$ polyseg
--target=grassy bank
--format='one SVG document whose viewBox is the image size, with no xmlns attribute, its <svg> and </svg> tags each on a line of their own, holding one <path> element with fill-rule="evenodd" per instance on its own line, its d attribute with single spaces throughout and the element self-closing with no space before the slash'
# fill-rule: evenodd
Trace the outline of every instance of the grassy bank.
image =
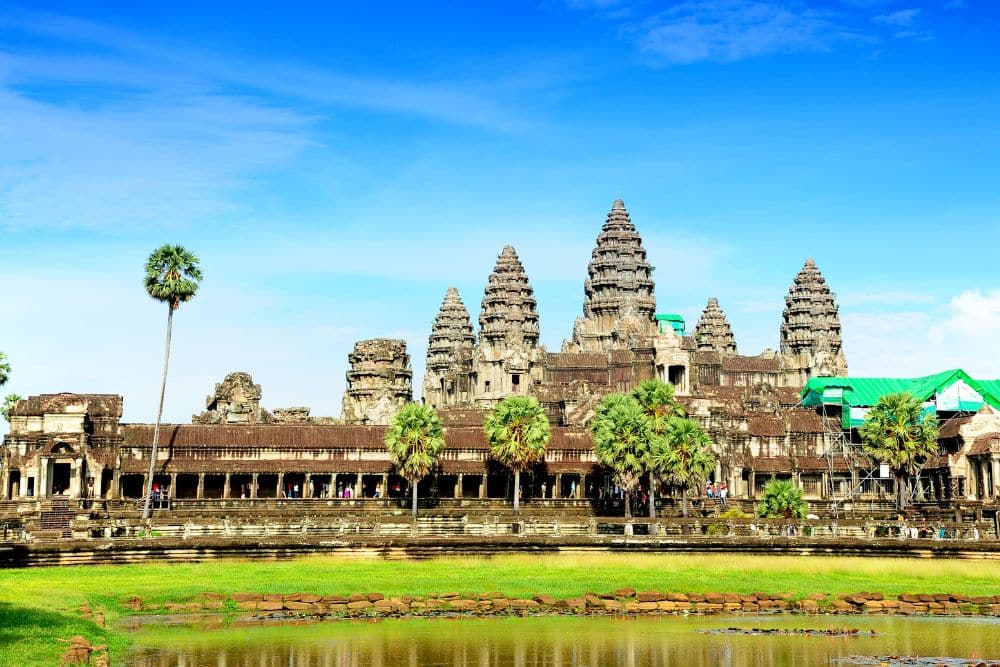
<svg viewBox="0 0 1000 667">
<path fill-rule="evenodd" d="M 388 595 L 421 595 L 429 593 L 499 591 L 511 597 L 542 593 L 561 598 L 624 587 L 681 592 L 791 593 L 804 596 L 813 593 L 839 594 L 870 590 L 892 595 L 909 592 L 945 592 L 972 595 L 1000 594 L 1000 568 L 988 561 L 758 556 L 734 554 L 681 555 L 632 555 L 605 554 L 580 556 L 518 555 L 490 559 L 454 558 L 426 561 L 395 561 L 357 560 L 318 556 L 282 561 L 218 561 L 200 564 L 156 564 L 52 568 L 0 571 L 0 664 L 53 664 L 61 648 L 54 640 L 81 634 L 97 644 L 111 641 L 114 648 L 124 646 L 125 637 L 100 630 L 74 613 L 83 603 L 104 611 L 109 623 L 128 612 L 121 601 L 136 595 L 150 602 L 183 601 L 204 592 L 230 593 L 245 592 L 276 593 L 306 592 L 325 595 L 378 592 Z"/>
</svg>

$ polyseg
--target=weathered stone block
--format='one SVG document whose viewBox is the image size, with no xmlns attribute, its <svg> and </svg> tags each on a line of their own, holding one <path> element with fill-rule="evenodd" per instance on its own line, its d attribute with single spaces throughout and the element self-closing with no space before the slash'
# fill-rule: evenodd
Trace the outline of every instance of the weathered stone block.
<svg viewBox="0 0 1000 667">
<path fill-rule="evenodd" d="M 641 591 L 636 594 L 636 599 L 640 602 L 658 602 L 666 600 L 667 598 L 665 594 L 659 591 Z"/>
</svg>

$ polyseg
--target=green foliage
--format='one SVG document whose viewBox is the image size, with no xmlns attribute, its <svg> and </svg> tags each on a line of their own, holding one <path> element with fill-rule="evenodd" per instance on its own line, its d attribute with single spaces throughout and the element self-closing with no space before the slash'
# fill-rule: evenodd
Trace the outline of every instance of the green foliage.
<svg viewBox="0 0 1000 667">
<path fill-rule="evenodd" d="M 611 469 L 619 486 L 627 492 L 635 488 L 642 474 L 649 469 L 651 457 L 653 436 L 650 425 L 641 405 L 632 395 L 610 394 L 602 400 L 590 425 L 596 455 L 601 464 Z"/>
<path fill-rule="evenodd" d="M 2 352 L 0 352 L 0 388 L 8 382 L 11 371 L 11 367 L 7 360 L 6 355 Z"/>
<path fill-rule="evenodd" d="M 921 465 L 938 451 L 938 424 L 936 416 L 924 413 L 921 401 L 907 392 L 883 395 L 876 405 L 871 408 L 859 430 L 866 451 L 873 459 L 889 465 L 897 479 L 897 507 L 903 509 L 906 504 L 906 478 L 918 472 Z"/>
<path fill-rule="evenodd" d="M 923 409 L 920 401 L 907 392 L 884 395 L 868 413 L 859 431 L 866 452 L 880 462 L 889 464 L 892 469 L 900 473 L 915 474 L 924 460 L 936 454 L 938 433 L 936 416 L 929 414 L 922 414 Z"/>
<path fill-rule="evenodd" d="M 753 515 L 743 512 L 738 506 L 733 506 L 720 514 L 720 518 L 729 519 L 738 519 L 751 518 Z"/>
<path fill-rule="evenodd" d="M 675 388 L 672 384 L 652 379 L 643 381 L 629 394 L 638 401 L 644 413 L 650 421 L 650 427 L 654 434 L 661 434 L 665 431 L 667 420 L 672 417 L 685 417 L 684 409 L 674 401 Z"/>
<path fill-rule="evenodd" d="M 385 444 L 401 475 L 415 483 L 428 474 L 445 446 L 441 422 L 435 410 L 431 407 L 412 402 L 403 406 L 395 415 L 385 436 Z"/>
<path fill-rule="evenodd" d="M 536 398 L 527 396 L 509 396 L 499 403 L 486 420 L 484 426 L 484 432 L 493 457 L 512 470 L 521 471 L 542 460 L 551 437 L 551 429 L 547 416 Z"/>
<path fill-rule="evenodd" d="M 0 413 L 6 421 L 10 422 L 10 415 L 13 408 L 20 400 L 23 400 L 21 396 L 15 393 L 11 393 L 4 398 L 3 404 L 0 408 Z"/>
<path fill-rule="evenodd" d="M 758 504 L 757 511 L 758 515 L 764 518 L 791 518 L 804 519 L 808 513 L 808 505 L 803 499 L 803 491 L 795 486 L 790 480 L 771 480 L 764 486 L 761 498 Z"/>
<path fill-rule="evenodd" d="M 711 451 L 712 440 L 694 419 L 673 417 L 668 420 L 663 437 L 663 446 L 654 448 L 653 467 L 667 476 L 677 485 L 684 488 L 689 488 L 696 482 L 707 477 L 716 466 L 716 460 Z"/>
<path fill-rule="evenodd" d="M 166 244 L 151 253 L 145 267 L 145 287 L 148 294 L 154 299 L 169 303 L 173 309 L 177 309 L 180 303 L 188 301 L 195 295 L 202 277 L 198 258 L 181 246 Z"/>
</svg>

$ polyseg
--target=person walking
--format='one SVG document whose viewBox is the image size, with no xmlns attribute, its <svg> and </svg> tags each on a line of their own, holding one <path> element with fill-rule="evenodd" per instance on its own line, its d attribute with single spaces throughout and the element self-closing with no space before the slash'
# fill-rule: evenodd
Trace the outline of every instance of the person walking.
<svg viewBox="0 0 1000 667">
<path fill-rule="evenodd" d="M 728 490 L 727 485 L 724 481 L 720 489 L 720 497 L 722 505 L 726 505 L 728 494 Z"/>
</svg>

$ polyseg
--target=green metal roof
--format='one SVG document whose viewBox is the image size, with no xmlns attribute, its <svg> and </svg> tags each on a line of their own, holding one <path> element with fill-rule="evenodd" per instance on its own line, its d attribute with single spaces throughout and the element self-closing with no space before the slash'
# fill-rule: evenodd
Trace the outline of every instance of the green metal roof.
<svg viewBox="0 0 1000 667">
<path fill-rule="evenodd" d="M 801 392 L 802 403 L 807 406 L 816 406 L 824 403 L 858 407 L 874 406 L 883 395 L 906 391 L 922 401 L 926 401 L 943 392 L 958 380 L 964 381 L 967 385 L 980 394 L 987 403 L 1000 410 L 1000 380 L 976 381 L 961 369 L 953 369 L 931 375 L 915 378 L 864 378 L 842 377 L 818 377 L 810 379 Z"/>
<path fill-rule="evenodd" d="M 660 321 L 675 321 L 684 322 L 684 318 L 681 314 L 667 313 L 662 314 L 655 314 L 655 320 Z"/>
</svg>

